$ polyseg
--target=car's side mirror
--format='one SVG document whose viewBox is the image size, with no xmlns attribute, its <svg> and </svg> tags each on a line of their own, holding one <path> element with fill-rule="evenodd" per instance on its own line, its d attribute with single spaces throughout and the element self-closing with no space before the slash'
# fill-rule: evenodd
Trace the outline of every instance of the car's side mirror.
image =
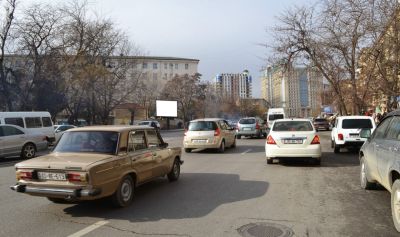
<svg viewBox="0 0 400 237">
<path fill-rule="evenodd" d="M 363 138 L 370 138 L 371 136 L 371 130 L 369 129 L 362 129 L 360 132 L 360 137 Z"/>
</svg>

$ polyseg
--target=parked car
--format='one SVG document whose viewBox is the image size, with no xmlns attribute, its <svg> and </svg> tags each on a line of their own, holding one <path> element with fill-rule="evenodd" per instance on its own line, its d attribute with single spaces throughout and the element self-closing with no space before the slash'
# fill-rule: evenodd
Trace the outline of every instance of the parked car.
<svg viewBox="0 0 400 237">
<path fill-rule="evenodd" d="M 18 126 L 24 129 L 24 132 L 28 134 L 29 133 L 37 134 L 41 133 L 45 136 L 48 143 L 53 143 L 55 140 L 55 135 L 53 127 L 53 123 L 51 119 L 51 116 L 49 112 L 35 112 L 24 111 L 20 112 L 0 112 L 0 124 L 9 124 Z"/>
<path fill-rule="evenodd" d="M 188 126 L 188 130 L 185 132 L 183 144 L 184 146 L 185 152 L 190 152 L 194 149 L 207 149 L 209 148 L 218 149 L 219 152 L 223 153 L 226 147 L 236 147 L 236 143 L 235 132 L 234 128 L 230 127 L 227 122 L 223 119 L 217 118 L 206 118 L 204 119 L 199 119 L 191 121 Z"/>
<path fill-rule="evenodd" d="M 325 131 L 330 131 L 331 127 L 330 128 L 330 124 L 328 120 L 324 118 L 316 118 L 313 120 L 313 124 L 317 132 L 318 131 L 322 129 L 327 130 Z"/>
<path fill-rule="evenodd" d="M 90 127 L 76 128 L 66 131 L 57 144 L 53 152 L 48 155 L 22 162 L 15 165 L 16 170 L 17 184 L 10 188 L 15 191 L 32 195 L 45 197 L 54 202 L 64 202 L 68 200 L 92 200 L 110 196 L 115 206 L 123 207 L 130 204 L 137 186 L 157 177 L 167 176 L 170 181 L 178 180 L 180 173 L 180 167 L 183 162 L 181 158 L 181 148 L 168 148 L 168 144 L 164 142 L 158 131 L 146 126 L 94 126 Z"/>
<path fill-rule="evenodd" d="M 320 140 L 310 120 L 308 119 L 280 119 L 274 121 L 272 128 L 266 140 L 265 149 L 267 161 L 268 164 L 272 164 L 274 159 L 285 158 L 294 158 L 301 157 L 310 158 L 315 164 L 320 165 L 322 153 L 321 150 Z"/>
<path fill-rule="evenodd" d="M 373 132 L 376 126 L 376 125 L 372 117 L 366 116 L 342 116 L 336 118 L 331 134 L 331 146 L 334 150 L 334 153 L 339 153 L 341 148 L 359 149 L 367 139 L 360 137 L 360 130 L 364 128 L 369 129 Z"/>
<path fill-rule="evenodd" d="M 391 194 L 391 203 L 392 217 L 396 230 L 400 232 L 400 150 L 400 110 L 397 110 L 388 114 L 382 121 L 371 136 L 371 129 L 365 128 L 361 130 L 360 135 L 363 138 L 367 139 L 361 148 L 359 155 L 360 161 L 360 179 L 361 187 L 365 189 L 370 189 L 374 188 L 376 183 L 380 184 L 388 190 Z"/>
<path fill-rule="evenodd" d="M 75 128 L 77 127 L 73 125 L 54 125 L 55 138 L 55 142 L 59 142 L 58 141 L 64 132 L 70 129 Z"/>
<path fill-rule="evenodd" d="M 149 126 L 154 128 L 158 130 L 160 130 L 161 127 L 159 122 L 158 121 L 150 120 L 148 121 L 141 121 L 137 124 L 140 125 Z"/>
<path fill-rule="evenodd" d="M 24 159 L 29 159 L 35 157 L 37 151 L 43 150 L 47 149 L 48 145 L 46 138 L 47 137 L 40 133 L 25 132 L 23 128 L 15 125 L 0 125 L 0 157 L 19 156 Z"/>
<path fill-rule="evenodd" d="M 266 137 L 267 132 L 267 128 L 265 123 L 262 119 L 255 117 L 245 117 L 247 118 L 242 118 L 238 121 L 236 129 L 236 135 L 239 140 L 243 136 L 256 137 L 261 138 L 262 136 Z"/>
</svg>

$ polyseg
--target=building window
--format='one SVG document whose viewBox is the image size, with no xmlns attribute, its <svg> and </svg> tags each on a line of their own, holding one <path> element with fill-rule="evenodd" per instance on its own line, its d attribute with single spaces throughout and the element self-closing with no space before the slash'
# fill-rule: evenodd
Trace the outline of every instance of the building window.
<svg viewBox="0 0 400 237">
<path fill-rule="evenodd" d="M 153 63 L 153 69 L 158 69 L 158 64 L 157 63 Z"/>
<path fill-rule="evenodd" d="M 148 67 L 147 63 L 143 63 L 142 67 L 143 65 L 143 69 L 147 69 L 147 65 Z"/>
<path fill-rule="evenodd" d="M 175 69 L 178 69 L 178 64 L 175 64 Z"/>
<path fill-rule="evenodd" d="M 164 80 L 167 80 L 168 78 L 168 77 L 167 73 L 164 73 Z"/>
<path fill-rule="evenodd" d="M 157 81 L 158 77 L 157 73 L 153 73 L 153 80 L 156 81 Z"/>
<path fill-rule="evenodd" d="M 168 69 L 168 64 L 166 63 L 164 63 L 164 69 Z"/>
<path fill-rule="evenodd" d="M 171 62 L 169 65 L 170 69 L 173 69 L 173 64 Z"/>
<path fill-rule="evenodd" d="M 173 78 L 173 74 L 171 72 L 170 74 L 170 78 L 172 79 Z"/>
<path fill-rule="evenodd" d="M 185 64 L 185 69 L 188 70 L 189 68 L 189 64 Z"/>
</svg>

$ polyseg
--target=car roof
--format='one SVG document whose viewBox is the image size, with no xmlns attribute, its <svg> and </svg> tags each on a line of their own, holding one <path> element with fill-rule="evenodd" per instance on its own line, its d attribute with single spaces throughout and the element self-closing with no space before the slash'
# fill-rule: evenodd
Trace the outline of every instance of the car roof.
<svg viewBox="0 0 400 237">
<path fill-rule="evenodd" d="M 73 131 L 106 131 L 117 132 L 121 132 L 138 129 L 142 129 L 153 130 L 153 128 L 148 126 L 132 125 L 103 125 L 99 126 L 90 126 L 75 128 L 73 128 L 67 131 L 75 132 Z"/>
<path fill-rule="evenodd" d="M 386 117 L 391 116 L 399 116 L 400 114 L 400 109 L 398 109 L 393 111 L 389 113 L 388 113 Z"/>
<path fill-rule="evenodd" d="M 341 116 L 337 118 L 339 119 L 372 119 L 372 117 L 368 116 L 362 116 L 355 115 L 351 116 Z"/>
<path fill-rule="evenodd" d="M 225 120 L 221 118 L 204 118 L 202 119 L 196 119 L 189 122 L 207 121 L 216 121 Z"/>
<path fill-rule="evenodd" d="M 310 122 L 310 119 L 304 118 L 291 118 L 287 119 L 280 119 L 274 120 L 278 122 L 291 121 L 303 121 Z"/>
</svg>

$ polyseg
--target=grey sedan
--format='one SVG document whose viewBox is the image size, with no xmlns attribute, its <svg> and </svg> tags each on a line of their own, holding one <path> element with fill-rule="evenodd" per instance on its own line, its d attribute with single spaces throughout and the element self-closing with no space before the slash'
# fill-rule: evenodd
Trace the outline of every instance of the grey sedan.
<svg viewBox="0 0 400 237">
<path fill-rule="evenodd" d="M 47 149 L 48 143 L 45 135 L 41 134 L 33 134 L 25 132 L 24 129 L 18 126 L 12 125 L 6 124 L 8 125 L 0 125 L 0 157 L 19 156 L 25 159 L 33 158 L 38 150 L 42 150 Z"/>
<path fill-rule="evenodd" d="M 397 110 L 388 114 L 375 130 L 372 136 L 368 129 L 362 129 L 360 135 L 360 136 L 368 139 L 363 145 L 360 151 L 360 171 L 361 187 L 365 189 L 370 189 L 374 187 L 377 182 L 388 190 L 391 194 L 391 204 L 392 216 L 395 228 L 400 232 L 400 110 Z"/>
</svg>

